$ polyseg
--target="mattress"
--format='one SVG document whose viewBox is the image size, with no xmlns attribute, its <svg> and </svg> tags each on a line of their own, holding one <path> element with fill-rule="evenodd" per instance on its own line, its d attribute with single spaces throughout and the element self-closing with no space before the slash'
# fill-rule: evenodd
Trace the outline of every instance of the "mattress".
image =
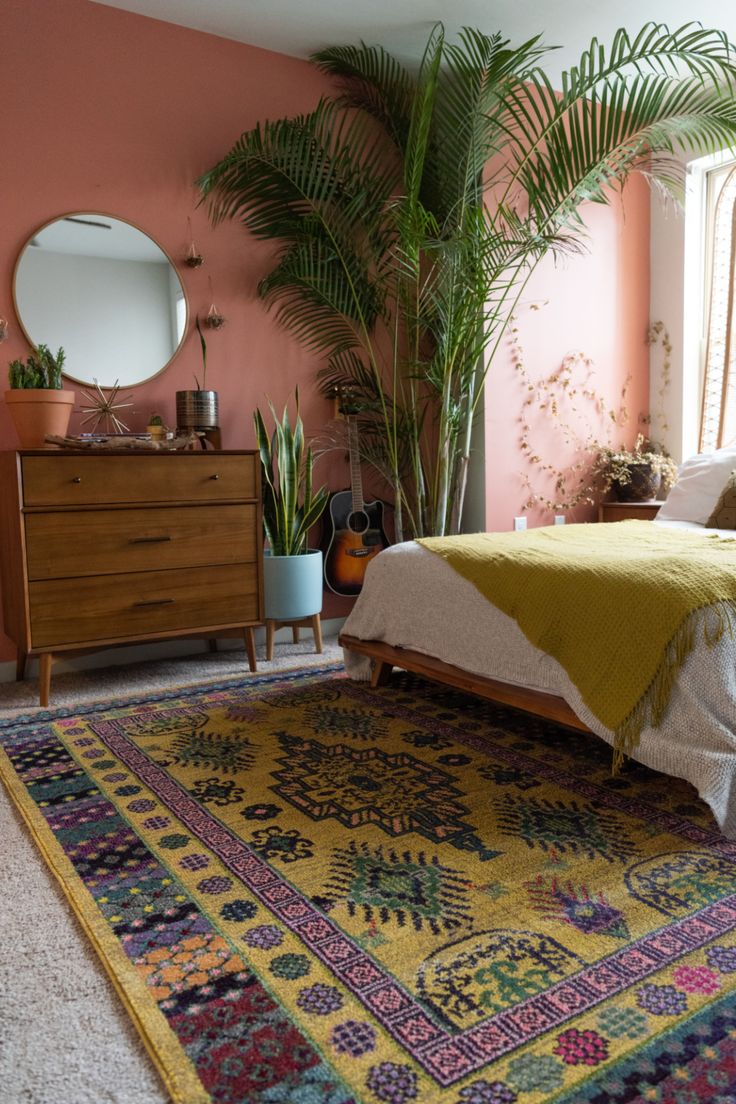
<svg viewBox="0 0 736 1104">
<path fill-rule="evenodd" d="M 588 709 L 562 667 L 555 659 L 531 645 L 514 621 L 485 600 L 472 585 L 437 556 L 411 541 L 385 549 L 369 566 L 361 594 L 343 629 L 345 634 L 418 651 L 475 674 L 560 696 L 592 731 L 613 746 L 614 736 Z M 701 640 L 682 665 L 661 726 L 645 728 L 633 757 L 653 769 L 688 780 L 709 805 L 723 833 L 736 840 L 736 639 L 728 632 L 711 648 Z M 367 680 L 370 676 L 370 659 L 345 649 L 346 671 L 352 679 Z M 659 525 L 704 531 L 701 525 L 685 522 L 653 522 Z M 736 537 L 734 531 L 708 530 L 728 538 Z"/>
</svg>

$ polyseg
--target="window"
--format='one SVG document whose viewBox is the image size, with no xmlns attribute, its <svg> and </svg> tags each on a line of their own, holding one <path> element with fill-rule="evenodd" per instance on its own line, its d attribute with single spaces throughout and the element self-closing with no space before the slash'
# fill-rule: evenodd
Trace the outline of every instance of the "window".
<svg viewBox="0 0 736 1104">
<path fill-rule="evenodd" d="M 733 443 L 736 438 L 736 163 L 730 162 L 706 171 L 704 182 L 705 217 L 704 232 L 705 290 L 705 351 L 699 443 L 700 451 L 709 451 Z"/>
</svg>

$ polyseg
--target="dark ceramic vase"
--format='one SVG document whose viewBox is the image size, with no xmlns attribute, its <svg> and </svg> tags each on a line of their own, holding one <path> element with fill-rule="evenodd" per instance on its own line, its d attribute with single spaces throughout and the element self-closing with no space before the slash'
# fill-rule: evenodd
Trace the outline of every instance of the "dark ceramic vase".
<svg viewBox="0 0 736 1104">
<path fill-rule="evenodd" d="M 661 485 L 661 473 L 653 468 L 651 463 L 642 462 L 629 464 L 630 481 L 624 485 L 614 480 L 612 487 L 617 500 L 623 502 L 642 502 L 656 499 Z"/>
</svg>

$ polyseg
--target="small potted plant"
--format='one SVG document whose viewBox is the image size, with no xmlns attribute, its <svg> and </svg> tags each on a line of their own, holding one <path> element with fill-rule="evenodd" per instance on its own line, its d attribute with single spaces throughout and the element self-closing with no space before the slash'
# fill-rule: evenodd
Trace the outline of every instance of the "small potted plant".
<svg viewBox="0 0 736 1104">
<path fill-rule="evenodd" d="M 327 503 L 328 493 L 326 487 L 313 490 L 313 455 L 310 446 L 306 448 L 297 387 L 295 394 L 296 418 L 292 427 L 286 406 L 280 421 L 271 401 L 269 407 L 275 425 L 270 437 L 259 409 L 255 409 L 254 418 L 257 443 L 261 460 L 263 481 L 263 525 L 269 548 L 264 561 L 265 617 L 277 621 L 290 621 L 311 617 L 321 612 L 322 603 L 322 551 L 307 548 L 308 532 L 320 517 Z"/>
<path fill-rule="evenodd" d="M 149 418 L 146 429 L 151 436 L 153 440 L 162 440 L 166 438 L 167 429 L 160 414 L 156 413 L 152 413 Z"/>
<path fill-rule="evenodd" d="M 612 490 L 617 500 L 624 502 L 638 502 L 656 499 L 659 493 L 667 493 L 677 478 L 677 468 L 673 459 L 639 434 L 632 450 L 622 447 L 617 450 L 603 448 L 599 453 L 594 473 L 599 477 L 603 491 Z"/>
<path fill-rule="evenodd" d="M 66 436 L 75 396 L 75 392 L 62 389 L 62 374 L 65 357 L 64 350 L 60 347 L 55 357 L 46 345 L 39 344 L 25 362 L 19 359 L 13 360 L 9 366 L 9 390 L 5 392 L 4 398 L 14 423 L 21 448 L 37 448 L 46 446 L 46 436 Z"/>
</svg>

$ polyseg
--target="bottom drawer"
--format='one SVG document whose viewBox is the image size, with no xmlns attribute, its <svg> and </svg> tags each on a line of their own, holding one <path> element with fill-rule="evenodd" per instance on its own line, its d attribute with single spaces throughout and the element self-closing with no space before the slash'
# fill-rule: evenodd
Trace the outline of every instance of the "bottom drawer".
<svg viewBox="0 0 736 1104">
<path fill-rule="evenodd" d="M 158 571 L 32 582 L 29 586 L 32 648 L 37 649 L 61 645 L 84 644 L 104 640 L 137 639 L 151 634 L 247 623 L 259 620 L 258 582 L 256 564 L 239 564 L 178 570 Z"/>
</svg>

